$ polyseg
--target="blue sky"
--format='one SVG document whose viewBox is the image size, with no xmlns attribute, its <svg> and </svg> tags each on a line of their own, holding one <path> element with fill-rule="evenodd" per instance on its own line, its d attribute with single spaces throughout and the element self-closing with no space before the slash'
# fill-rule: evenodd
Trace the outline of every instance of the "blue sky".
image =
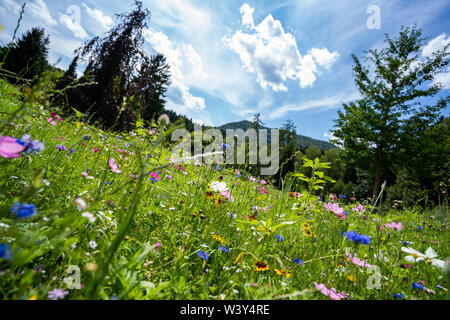
<svg viewBox="0 0 450 320">
<path fill-rule="evenodd" d="M 358 93 L 353 81 L 351 52 L 361 57 L 364 51 L 383 46 L 384 34 L 397 35 L 402 25 L 409 26 L 416 21 L 430 40 L 422 54 L 424 55 L 450 41 L 450 2 L 446 0 L 421 1 L 407 0 L 308 0 L 286 1 L 144 0 L 143 4 L 152 12 L 149 28 L 145 32 L 145 48 L 150 55 L 156 51 L 165 54 L 171 67 L 172 84 L 167 93 L 168 107 L 199 122 L 217 126 L 228 122 L 249 119 L 257 112 L 261 113 L 263 122 L 270 127 L 279 127 L 289 118 L 297 125 L 297 132 L 318 139 L 327 140 L 339 107 L 345 102 L 357 99 Z M 135 1 L 129 0 L 114 1 L 100 0 L 69 1 L 29 0 L 17 35 L 35 26 L 43 26 L 50 37 L 49 61 L 65 70 L 73 57 L 73 50 L 94 36 L 103 34 L 115 24 L 114 14 L 130 11 Z M 10 42 L 23 0 L 0 0 L 0 22 L 3 26 L 0 36 L 1 45 Z M 446 88 L 443 94 L 448 94 L 450 87 L 450 69 L 437 77 Z M 368 28 L 374 16 L 373 6 L 379 10 L 380 28 Z M 85 66 L 79 65 L 79 72 Z M 444 111 L 448 116 L 449 107 Z"/>
</svg>

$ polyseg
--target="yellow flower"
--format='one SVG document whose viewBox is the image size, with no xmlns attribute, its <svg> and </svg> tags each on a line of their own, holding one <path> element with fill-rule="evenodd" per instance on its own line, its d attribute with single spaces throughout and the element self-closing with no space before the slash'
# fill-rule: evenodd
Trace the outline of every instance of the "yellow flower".
<svg viewBox="0 0 450 320">
<path fill-rule="evenodd" d="M 311 231 L 310 227 L 305 221 L 302 225 L 303 231 L 304 234 L 309 237 L 315 237 L 316 235 L 312 232 Z"/>
<path fill-rule="evenodd" d="M 221 236 L 213 234 L 212 237 L 213 239 L 221 243 L 224 243 L 225 242 L 225 238 Z"/>
<path fill-rule="evenodd" d="M 279 275 L 283 275 L 287 277 L 290 277 L 291 275 L 291 274 L 282 269 L 281 270 L 277 269 L 274 269 L 275 272 Z"/>
<path fill-rule="evenodd" d="M 353 276 L 349 275 L 348 274 L 346 278 L 350 281 L 354 283 L 356 282 L 356 278 Z"/>
<path fill-rule="evenodd" d="M 260 271 L 264 271 L 269 270 L 269 267 L 266 261 L 262 262 L 261 261 L 257 261 L 254 263 L 255 271 L 259 272 Z"/>
<path fill-rule="evenodd" d="M 27 300 L 37 300 L 37 295 L 32 295 L 34 296 L 32 296 Z"/>
</svg>

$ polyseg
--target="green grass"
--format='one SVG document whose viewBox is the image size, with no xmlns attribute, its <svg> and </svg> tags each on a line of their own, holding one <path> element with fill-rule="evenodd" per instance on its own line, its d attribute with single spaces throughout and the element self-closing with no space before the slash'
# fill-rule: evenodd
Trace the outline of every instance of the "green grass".
<svg viewBox="0 0 450 320">
<path fill-rule="evenodd" d="M 406 299 L 447 299 L 447 277 L 445 271 L 424 261 L 410 264 L 410 268 L 404 268 L 406 253 L 400 250 L 406 240 L 411 247 L 423 253 L 431 246 L 442 260 L 449 256 L 447 212 L 434 217 L 418 209 L 391 211 L 382 216 L 370 213 L 370 206 L 361 214 L 351 210 L 360 201 L 340 200 L 339 204 L 348 214 L 344 221 L 325 209 L 322 201 L 304 192 L 300 198 L 290 197 L 288 188 L 282 191 L 249 179 L 244 171 L 238 178 L 234 170 L 223 166 L 219 171 L 212 165 L 170 165 L 170 150 L 161 146 L 164 131 L 161 126 L 153 136 L 142 128 L 136 128 L 135 135 L 105 132 L 84 123 L 85 116 L 61 116 L 63 120 L 52 126 L 47 120 L 51 112 L 45 104 L 21 102 L 20 91 L 0 80 L 0 135 L 21 138 L 25 133 L 44 143 L 46 148 L 38 154 L 29 153 L 13 159 L 0 158 L 0 243 L 12 245 L 13 259 L 0 259 L 0 298 L 5 299 L 47 299 L 50 291 L 61 288 L 67 291 L 67 299 L 331 299 L 315 289 L 314 282 L 346 292 L 350 299 L 394 299 L 393 294 L 403 294 Z M 381 280 L 379 289 L 367 289 L 367 280 L 375 278 L 373 273 L 344 259 L 347 251 L 380 268 Z M 220 180 L 220 176 L 235 199 L 219 203 L 206 196 L 211 182 Z M 37 214 L 27 219 L 18 219 L 10 211 L 15 202 L 36 204 Z M 82 288 L 69 290 L 65 281 L 73 272 L 66 272 L 70 265 L 78 267 Z M 370 245 L 354 244 L 343 235 L 350 230 L 370 236 Z M 380 226 L 392 221 L 402 222 L 404 228 L 399 231 Z M 424 281 L 424 287 L 434 290 L 435 294 L 412 288 L 412 282 Z M 255 271 L 255 261 L 267 262 L 268 271 Z M 80 212 L 74 202 L 75 198 L 82 198 L 88 207 Z M 111 172 L 108 162 L 113 157 L 122 173 Z M 158 182 L 151 181 L 148 172 L 158 172 L 160 178 Z M 81 215 L 89 211 L 95 218 L 94 223 Z M 315 236 L 311 237 L 304 232 L 304 222 Z M 388 260 L 374 258 L 379 249 Z M 197 254 L 205 251 L 209 258 L 205 261 Z M 69 150 L 60 152 L 56 145 L 63 145 Z M 221 252 L 220 246 L 228 247 L 230 252 Z M 92 179 L 81 176 L 87 170 Z M 264 187 L 268 193 L 261 193 L 259 187 Z M 91 240 L 98 245 L 94 248 L 90 246 Z M 277 275 L 275 269 L 285 271 Z"/>
</svg>

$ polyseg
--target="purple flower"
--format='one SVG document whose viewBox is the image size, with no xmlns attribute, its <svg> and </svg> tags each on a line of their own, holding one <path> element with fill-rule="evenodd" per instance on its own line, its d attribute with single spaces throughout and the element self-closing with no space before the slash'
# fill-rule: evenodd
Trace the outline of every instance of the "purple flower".
<svg viewBox="0 0 450 320">
<path fill-rule="evenodd" d="M 220 248 L 219 248 L 222 252 L 226 252 L 229 253 L 230 249 L 225 247 L 226 246 L 220 246 Z"/>
<path fill-rule="evenodd" d="M 203 251 L 199 251 L 198 254 L 203 260 L 208 260 L 209 257 L 207 253 Z"/>
<path fill-rule="evenodd" d="M 284 237 L 281 236 L 277 234 L 276 237 L 278 240 L 279 241 L 284 241 L 285 240 Z"/>
<path fill-rule="evenodd" d="M 61 151 L 67 151 L 67 148 L 64 146 L 59 144 L 55 146 L 57 147 L 56 148 L 60 150 Z"/>
<path fill-rule="evenodd" d="M 62 290 L 64 289 L 54 289 L 48 293 L 48 298 L 52 300 L 63 299 L 68 293 L 69 292 Z"/>
</svg>

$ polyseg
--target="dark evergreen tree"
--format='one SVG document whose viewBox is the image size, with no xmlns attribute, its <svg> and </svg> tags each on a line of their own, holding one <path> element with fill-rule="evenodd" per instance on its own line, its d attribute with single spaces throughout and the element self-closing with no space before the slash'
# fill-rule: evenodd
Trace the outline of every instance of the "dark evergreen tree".
<svg viewBox="0 0 450 320">
<path fill-rule="evenodd" d="M 49 39 L 43 28 L 32 28 L 31 30 L 26 32 L 19 40 L 4 47 L 0 48 L 0 61 L 5 61 L 1 68 L 14 73 L 19 79 L 19 84 L 25 80 L 30 80 L 35 79 L 41 75 L 49 66 L 47 59 Z M 17 79 L 11 77 L 7 77 L 8 81 L 13 83 L 17 82 Z"/>
<path fill-rule="evenodd" d="M 68 68 L 64 74 L 64 77 L 71 77 L 75 79 L 77 78 L 76 74 L 76 70 L 79 57 L 78 55 L 76 56 L 75 56 Z"/>
</svg>

